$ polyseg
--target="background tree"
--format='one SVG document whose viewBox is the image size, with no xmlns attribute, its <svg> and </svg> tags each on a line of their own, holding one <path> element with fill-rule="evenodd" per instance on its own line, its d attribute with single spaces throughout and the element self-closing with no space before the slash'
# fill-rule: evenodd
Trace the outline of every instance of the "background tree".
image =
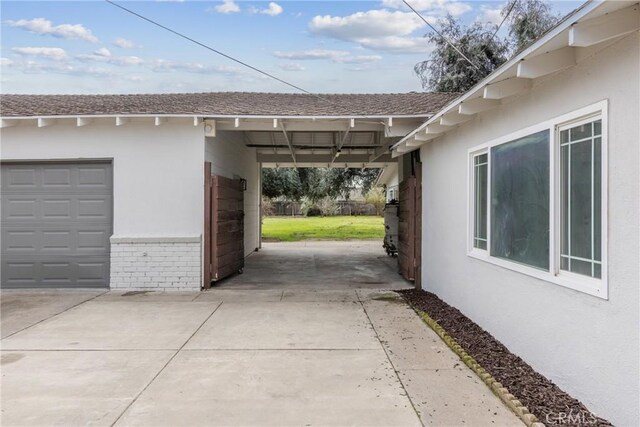
<svg viewBox="0 0 640 427">
<path fill-rule="evenodd" d="M 508 44 L 503 40 L 493 37 L 491 29 L 477 22 L 466 27 L 449 14 L 438 22 L 442 36 L 432 33 L 427 35 L 428 40 L 434 47 L 429 60 L 418 63 L 414 68 L 415 71 L 421 79 L 423 88 L 427 90 L 441 92 L 463 92 L 471 88 L 479 81 L 507 60 Z M 455 50 L 447 40 L 456 46 L 475 66 L 471 64 Z"/>
<path fill-rule="evenodd" d="M 327 197 L 332 199 L 343 198 L 348 199 L 350 192 L 360 188 L 363 194 L 369 191 L 379 174 L 379 169 L 367 169 L 363 170 L 350 168 L 346 169 L 332 168 L 280 168 L 276 169 L 270 168 L 263 168 L 262 175 L 263 195 L 270 198 L 282 197 L 292 201 L 300 201 L 304 197 L 315 203 Z"/>
<path fill-rule="evenodd" d="M 434 47 L 429 59 L 415 65 L 414 70 L 419 77 L 425 90 L 445 92 L 463 92 L 468 90 L 514 55 L 539 38 L 558 22 L 559 17 L 553 14 L 548 3 L 542 0 L 510 0 L 505 6 L 501 13 L 508 26 L 507 36 L 503 38 L 498 35 L 499 25 L 482 25 L 477 21 L 466 27 L 450 15 L 439 21 L 437 25 L 442 36 L 435 33 L 426 34 L 427 39 Z M 450 45 L 455 45 L 475 66 L 471 64 Z"/>
<path fill-rule="evenodd" d="M 512 10 L 508 18 L 510 26 L 509 31 L 510 40 L 509 41 L 514 54 L 519 52 L 528 46 L 539 38 L 555 25 L 560 17 L 553 13 L 549 4 L 539 0 L 510 0 L 503 10 L 501 15 L 506 16 L 509 10 Z"/>
<path fill-rule="evenodd" d="M 299 201 L 303 196 L 303 186 L 297 171 L 293 168 L 282 168 L 278 169 L 262 168 L 262 194 L 267 197 L 272 198 L 282 197 L 291 201 Z"/>
</svg>

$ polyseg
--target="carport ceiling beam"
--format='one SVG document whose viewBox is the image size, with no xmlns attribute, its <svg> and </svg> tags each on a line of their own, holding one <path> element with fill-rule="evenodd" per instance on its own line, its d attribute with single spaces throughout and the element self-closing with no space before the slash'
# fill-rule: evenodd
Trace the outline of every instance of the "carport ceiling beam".
<svg viewBox="0 0 640 427">
<path fill-rule="evenodd" d="M 330 154 L 299 154 L 296 158 L 296 165 L 305 164 L 321 164 L 326 165 L 330 163 L 332 155 Z M 257 153 L 257 161 L 263 163 L 268 163 L 279 164 L 290 163 L 290 156 L 287 154 L 275 154 Z M 369 165 L 370 154 L 345 154 L 344 156 L 340 156 L 340 164 L 349 163 L 356 163 L 360 165 L 365 164 Z M 375 163 L 385 163 L 391 160 L 389 155 L 386 154 L 379 157 Z"/>
<path fill-rule="evenodd" d="M 344 130 L 344 120 L 334 120 L 318 118 L 314 120 L 308 119 L 291 118 L 286 120 L 287 132 L 331 132 Z M 282 119 L 275 119 L 271 120 L 261 119 L 241 118 L 237 128 L 235 125 L 235 118 L 223 118 L 217 120 L 217 128 L 220 130 L 245 131 L 274 131 L 273 120 L 279 123 L 283 121 Z M 351 131 L 354 132 L 363 132 L 380 131 L 384 130 L 384 125 L 378 121 L 371 121 L 355 119 Z M 415 129 L 416 125 L 411 129 Z M 347 120 L 350 126 L 351 123 Z"/>
<path fill-rule="evenodd" d="M 376 148 L 373 154 L 370 155 L 367 164 L 372 163 L 379 159 L 381 157 L 389 153 L 390 149 L 391 146 L 397 142 L 397 139 L 391 139 L 393 140 L 389 143 L 385 144 Z M 379 133 L 377 136 L 378 142 L 379 140 Z"/>
<path fill-rule="evenodd" d="M 295 152 L 283 122 L 281 120 L 279 123 L 284 136 L 286 142 L 289 148 L 292 160 L 295 167 L 297 168 L 297 165 Z M 277 123 L 276 119 L 274 119 L 274 125 L 278 124 Z"/>
<path fill-rule="evenodd" d="M 332 166 L 336 159 L 340 156 L 342 148 L 346 142 L 347 139 L 349 135 L 349 133 L 351 129 L 351 125 L 347 127 L 345 132 L 344 132 L 340 142 L 336 148 L 336 150 L 331 162 L 331 166 Z"/>
</svg>

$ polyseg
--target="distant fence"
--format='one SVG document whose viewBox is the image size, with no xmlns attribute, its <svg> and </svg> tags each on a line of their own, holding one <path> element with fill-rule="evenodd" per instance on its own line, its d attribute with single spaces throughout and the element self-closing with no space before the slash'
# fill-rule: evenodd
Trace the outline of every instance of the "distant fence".
<svg viewBox="0 0 640 427">
<path fill-rule="evenodd" d="M 376 209 L 372 204 L 368 204 L 362 201 L 337 201 L 338 209 L 337 215 L 376 215 Z M 273 216 L 288 216 L 303 215 L 300 203 L 294 202 L 285 202 L 277 201 L 273 203 Z"/>
</svg>

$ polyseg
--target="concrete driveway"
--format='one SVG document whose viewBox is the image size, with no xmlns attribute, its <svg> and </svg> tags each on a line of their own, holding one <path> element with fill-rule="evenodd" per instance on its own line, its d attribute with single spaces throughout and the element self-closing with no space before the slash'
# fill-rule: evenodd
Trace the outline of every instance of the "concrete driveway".
<svg viewBox="0 0 640 427">
<path fill-rule="evenodd" d="M 247 290 L 217 289 L 201 293 L 105 293 L 70 291 L 2 291 L 2 426 L 26 425 L 261 426 L 323 426 L 522 425 L 484 385 L 394 293 L 377 290 L 337 290 L 279 289 Z"/>
</svg>

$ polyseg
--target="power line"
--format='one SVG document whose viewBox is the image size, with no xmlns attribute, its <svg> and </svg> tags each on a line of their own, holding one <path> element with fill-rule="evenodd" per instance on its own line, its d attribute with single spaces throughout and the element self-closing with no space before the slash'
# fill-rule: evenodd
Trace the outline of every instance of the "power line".
<svg viewBox="0 0 640 427">
<path fill-rule="evenodd" d="M 492 36 L 492 38 L 494 38 L 514 8 L 518 0 L 512 0 L 512 3 L 510 7 L 505 15 L 503 19 L 495 31 Z"/>
<path fill-rule="evenodd" d="M 202 47 L 239 64 L 250 69 L 266 76 L 304 93 L 327 102 L 332 102 L 327 99 L 304 89 L 294 84 L 288 82 L 269 73 L 233 57 L 183 34 L 142 15 L 110 0 L 105 0 L 106 2 L 131 14 L 137 17 L 161 28 Z"/>
<path fill-rule="evenodd" d="M 414 8 L 405 0 L 402 1 L 423 21 L 459 54 L 468 62 L 475 68 L 479 71 L 482 70 L 466 56 L 451 42 L 440 32 L 431 24 Z"/>
</svg>

